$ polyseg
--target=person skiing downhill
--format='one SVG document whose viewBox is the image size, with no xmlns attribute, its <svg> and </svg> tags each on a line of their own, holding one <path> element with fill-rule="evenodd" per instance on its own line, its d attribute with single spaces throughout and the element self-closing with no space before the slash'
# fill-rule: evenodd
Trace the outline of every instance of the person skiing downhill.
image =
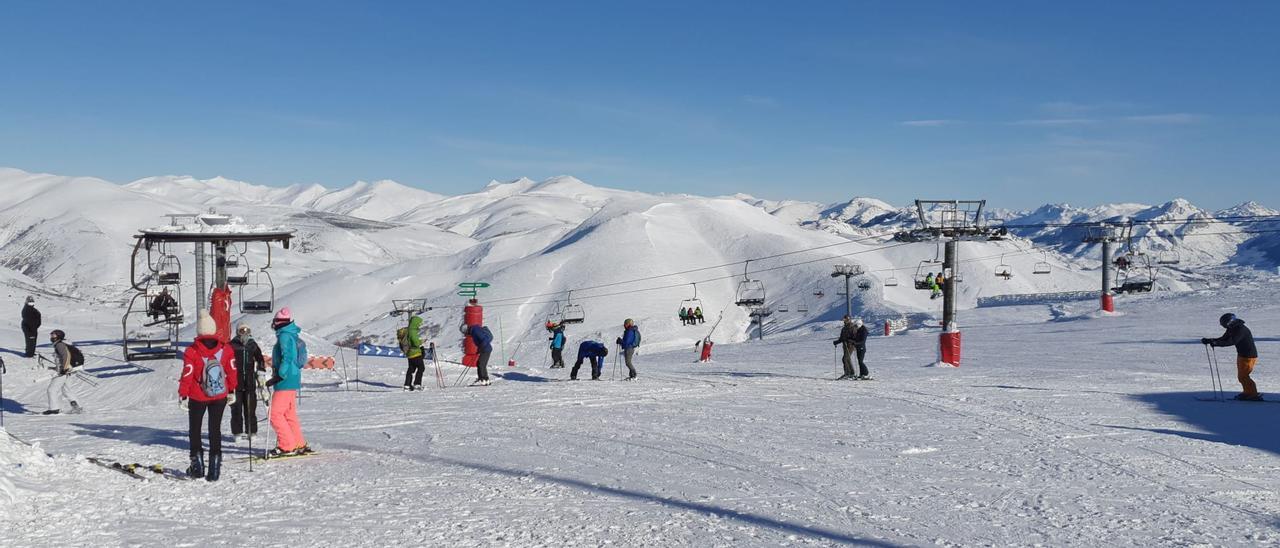
<svg viewBox="0 0 1280 548">
<path fill-rule="evenodd" d="M 1202 338 L 1200 343 L 1216 347 L 1236 346 L 1237 354 L 1237 376 L 1243 391 L 1234 399 L 1248 401 L 1262 401 L 1264 397 L 1258 392 L 1256 384 L 1251 378 L 1251 374 L 1257 363 L 1258 355 L 1255 342 L 1251 332 L 1243 320 L 1230 313 L 1226 313 L 1221 316 L 1219 320 L 1220 325 L 1226 330 L 1222 336 L 1217 338 Z"/>
<path fill-rule="evenodd" d="M 628 318 L 623 322 L 624 331 L 623 335 L 616 340 L 616 344 L 622 348 L 624 361 L 629 373 L 627 380 L 634 380 L 637 376 L 637 372 L 633 364 L 633 360 L 635 349 L 639 346 L 641 338 L 638 328 L 634 323 L 632 319 Z"/>
<path fill-rule="evenodd" d="M 61 401 L 67 401 L 71 405 L 71 413 L 79 414 L 82 410 L 69 386 L 76 365 L 72 363 L 72 352 L 69 344 L 65 342 L 65 333 L 59 329 L 54 329 L 50 335 L 50 340 L 54 348 L 55 356 L 55 375 L 50 381 L 47 392 L 48 402 L 48 409 L 42 413 L 48 415 L 61 413 Z"/>
<path fill-rule="evenodd" d="M 404 384 L 404 391 L 423 390 L 422 379 L 425 368 L 425 356 L 420 334 L 424 318 L 415 314 L 409 319 L 402 350 L 405 352 L 408 364 Z"/>
<path fill-rule="evenodd" d="M 242 435 L 256 435 L 258 430 L 257 407 L 257 371 L 265 371 L 265 359 L 260 347 L 252 337 L 250 326 L 242 323 L 237 328 L 237 334 L 230 342 L 238 374 L 235 392 L 235 402 L 231 406 L 231 428 L 233 435 L 238 438 Z"/>
<path fill-rule="evenodd" d="M 272 323 L 277 339 L 272 351 L 272 361 L 273 375 L 267 385 L 274 388 L 269 408 L 270 412 L 269 418 L 271 425 L 277 436 L 277 446 L 268 452 L 269 457 L 306 454 L 312 452 L 303 435 L 297 413 L 297 393 L 301 386 L 301 375 L 306 356 L 300 353 L 300 329 L 293 319 L 290 308 L 284 307 L 276 315 Z"/>
<path fill-rule="evenodd" d="M 553 335 L 548 339 L 551 341 L 550 346 L 552 361 L 550 368 L 564 368 L 563 351 L 567 341 L 564 332 L 564 326 L 553 322 L 547 322 L 547 328 Z"/>
<path fill-rule="evenodd" d="M 24 356 L 28 358 L 35 357 L 35 353 L 38 337 L 38 331 L 41 325 L 41 314 L 35 306 L 35 301 L 34 296 L 28 296 L 25 301 L 21 314 L 21 328 L 23 332 L 25 340 L 25 351 Z"/>
<path fill-rule="evenodd" d="M 599 342 L 591 340 L 586 340 L 579 345 L 575 364 L 570 373 L 570 380 L 577 380 L 578 371 L 585 360 L 589 362 L 592 380 L 599 380 L 603 369 L 604 359 L 608 354 L 608 350 L 605 345 Z"/>
<path fill-rule="evenodd" d="M 197 323 L 197 336 L 192 344 L 184 351 L 183 366 L 178 389 L 180 407 L 188 413 L 190 466 L 187 470 L 188 475 L 194 477 L 204 476 L 207 481 L 219 480 L 222 460 L 221 444 L 222 440 L 221 427 L 223 414 L 227 405 L 236 403 L 237 374 L 233 349 L 217 337 L 217 328 L 213 319 L 207 311 L 201 311 Z M 201 438 L 201 425 L 208 412 L 209 448 L 207 475 Z"/>
<path fill-rule="evenodd" d="M 492 334 L 488 328 L 479 324 L 468 327 L 465 323 L 462 327 L 465 334 L 470 337 L 475 344 L 479 352 L 476 363 L 477 371 L 477 380 L 472 384 L 482 386 L 489 386 L 491 382 L 488 374 L 487 367 L 492 351 Z"/>
</svg>

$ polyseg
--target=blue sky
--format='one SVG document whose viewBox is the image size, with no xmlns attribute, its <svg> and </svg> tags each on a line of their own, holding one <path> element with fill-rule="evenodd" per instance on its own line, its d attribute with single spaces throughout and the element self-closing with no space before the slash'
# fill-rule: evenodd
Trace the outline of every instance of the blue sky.
<svg viewBox="0 0 1280 548">
<path fill-rule="evenodd" d="M 221 175 L 263 184 L 320 183 L 330 187 L 385 177 L 450 195 L 477 189 L 489 180 L 570 174 L 601 186 L 713 195 L 737 192 L 830 202 L 866 194 L 900 204 L 917 197 L 987 198 L 994 207 L 1026 208 L 1045 203 L 1160 202 L 1179 195 L 1211 208 L 1253 199 L 1280 209 L 1279 4 L 1274 2 L 982 2 L 523 2 L 5 2 L 0 15 L 0 166 L 126 181 L 157 174 Z"/>
</svg>

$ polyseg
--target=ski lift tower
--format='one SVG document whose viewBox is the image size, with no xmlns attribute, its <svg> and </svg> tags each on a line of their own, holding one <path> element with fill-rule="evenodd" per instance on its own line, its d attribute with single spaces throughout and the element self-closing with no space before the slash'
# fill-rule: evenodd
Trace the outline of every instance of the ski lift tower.
<svg viewBox="0 0 1280 548">
<path fill-rule="evenodd" d="M 211 304 L 204 294 L 209 287 L 226 292 L 226 314 L 215 314 L 215 320 L 219 322 L 219 333 L 229 333 L 230 311 L 230 289 L 227 279 L 227 248 L 235 244 L 264 243 L 267 249 L 267 263 L 258 270 L 264 272 L 270 266 L 271 244 L 278 242 L 287 250 L 295 231 L 285 227 L 242 224 L 239 219 L 211 211 L 201 214 L 170 214 L 170 225 L 139 229 L 131 258 L 130 281 L 134 290 L 145 292 L 150 285 L 158 282 L 153 253 L 158 253 L 163 258 L 175 245 L 192 244 L 194 248 L 196 303 L 196 310 L 211 310 Z M 147 343 L 145 349 L 131 343 L 132 338 L 129 331 L 130 309 L 122 320 L 124 335 L 123 343 L 125 360 L 177 357 L 176 329 L 170 329 L 170 345 L 161 352 L 154 352 L 154 341 L 133 341 Z M 139 259 L 146 260 L 147 271 L 139 272 Z M 212 268 L 212 280 L 207 279 Z"/>
<path fill-rule="evenodd" d="M 1084 243 L 1100 243 L 1102 247 L 1102 269 L 1101 310 L 1108 312 L 1114 312 L 1114 302 L 1112 293 L 1114 288 L 1112 271 L 1113 263 L 1113 244 L 1126 240 L 1120 227 L 1103 223 L 1096 226 L 1088 227 Z"/>
<path fill-rule="evenodd" d="M 831 274 L 832 278 L 844 277 L 845 283 L 844 293 L 846 302 L 846 308 L 845 317 L 851 317 L 851 303 L 850 280 L 853 277 L 860 276 L 865 272 L 863 268 L 860 264 L 853 263 L 851 264 L 839 264 L 835 265 Z"/>
<path fill-rule="evenodd" d="M 956 320 L 956 301 L 958 270 L 958 242 L 964 240 L 1001 240 L 1008 234 L 1002 227 L 987 227 L 983 213 L 986 200 L 915 200 L 921 228 L 911 233 L 912 237 L 944 241 L 944 255 L 943 268 L 944 276 L 942 332 L 940 336 L 940 353 L 942 362 L 959 367 L 961 358 L 961 336 Z"/>
</svg>

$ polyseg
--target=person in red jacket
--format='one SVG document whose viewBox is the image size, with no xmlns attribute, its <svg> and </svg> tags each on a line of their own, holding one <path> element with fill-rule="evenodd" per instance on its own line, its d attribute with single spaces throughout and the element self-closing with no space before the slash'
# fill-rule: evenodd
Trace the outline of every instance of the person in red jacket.
<svg viewBox="0 0 1280 548">
<path fill-rule="evenodd" d="M 183 366 L 179 386 L 180 407 L 188 412 L 190 452 L 191 464 L 186 473 L 193 477 L 205 476 L 208 481 L 219 480 L 222 459 L 221 450 L 221 424 L 226 405 L 235 403 L 235 393 L 238 377 L 235 367 L 233 349 L 218 338 L 216 324 L 208 312 L 202 310 L 197 321 L 197 337 L 184 353 Z M 207 410 L 208 415 L 209 449 L 208 474 L 205 473 L 200 427 Z"/>
</svg>

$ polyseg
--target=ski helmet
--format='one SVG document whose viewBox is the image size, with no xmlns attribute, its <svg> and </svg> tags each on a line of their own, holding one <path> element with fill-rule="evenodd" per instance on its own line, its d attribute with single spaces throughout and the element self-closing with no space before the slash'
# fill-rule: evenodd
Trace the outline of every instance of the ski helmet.
<svg viewBox="0 0 1280 548">
<path fill-rule="evenodd" d="M 1220 325 L 1225 328 L 1233 321 L 1238 318 L 1234 314 L 1230 313 L 1226 313 L 1221 316 L 1219 320 Z"/>
<path fill-rule="evenodd" d="M 57 341 L 61 341 L 65 339 L 65 332 L 59 329 L 55 329 L 50 332 L 51 337 Z"/>
</svg>

